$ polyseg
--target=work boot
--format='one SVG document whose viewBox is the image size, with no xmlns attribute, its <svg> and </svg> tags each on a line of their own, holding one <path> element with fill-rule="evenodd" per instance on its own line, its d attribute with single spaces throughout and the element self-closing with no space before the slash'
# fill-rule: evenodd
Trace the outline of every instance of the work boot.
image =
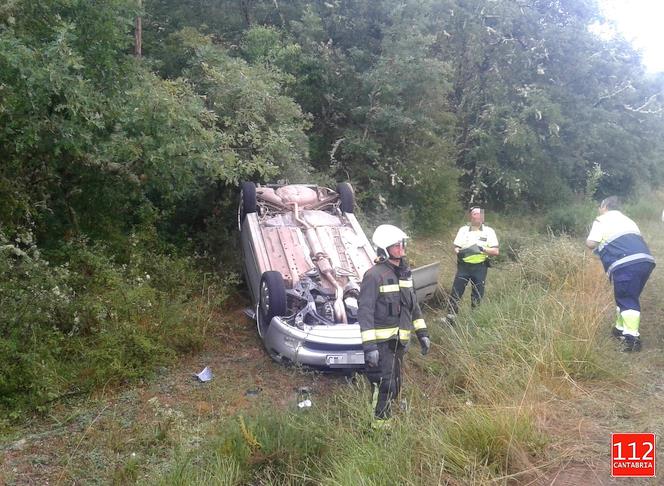
<svg viewBox="0 0 664 486">
<path fill-rule="evenodd" d="M 618 339 L 622 339 L 624 335 L 623 334 L 623 330 L 615 327 L 613 327 L 612 330 L 612 335 L 613 337 Z"/>
<path fill-rule="evenodd" d="M 630 335 L 624 335 L 624 339 L 621 351 L 624 352 L 639 352 L 641 349 L 641 343 L 640 338 Z"/>
<path fill-rule="evenodd" d="M 456 323 L 456 314 L 450 313 L 449 313 L 442 319 L 442 323 L 450 326 L 454 326 Z"/>
</svg>

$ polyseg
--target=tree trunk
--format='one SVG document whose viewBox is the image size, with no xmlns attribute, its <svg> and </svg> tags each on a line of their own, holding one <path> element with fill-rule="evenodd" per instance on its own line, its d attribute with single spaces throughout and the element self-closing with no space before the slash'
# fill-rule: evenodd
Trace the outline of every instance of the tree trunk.
<svg viewBox="0 0 664 486">
<path fill-rule="evenodd" d="M 135 57 L 140 58 L 142 57 L 142 19 L 140 15 L 136 17 L 135 24 L 135 47 L 134 51 Z M 138 5 L 139 9 L 142 8 L 142 0 L 138 0 Z"/>
<path fill-rule="evenodd" d="M 245 22 L 247 28 L 251 27 L 252 23 L 250 13 L 250 0 L 240 0 L 240 6 Z"/>
</svg>

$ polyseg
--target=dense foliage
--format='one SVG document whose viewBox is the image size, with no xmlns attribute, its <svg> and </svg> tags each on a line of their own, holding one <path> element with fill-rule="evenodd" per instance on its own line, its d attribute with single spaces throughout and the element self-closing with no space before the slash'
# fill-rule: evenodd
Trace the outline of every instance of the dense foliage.
<svg viewBox="0 0 664 486">
<path fill-rule="evenodd" d="M 222 2 L 153 0 L 146 6 L 151 35 L 145 50 L 161 60 L 168 59 L 160 71 L 168 77 L 182 72 L 166 54 L 166 39 L 192 28 L 212 38 L 218 47 L 230 47 L 232 55 L 290 76 L 285 90 L 313 119 L 307 134 L 311 165 L 320 176 L 350 180 L 359 190 L 365 209 L 376 210 L 383 203 L 408 209 L 409 221 L 434 230 L 459 203 L 478 201 L 496 207 L 512 206 L 549 207 L 583 196 L 630 195 L 642 181 L 657 182 L 663 177 L 658 165 L 664 151 L 657 133 L 662 127 L 662 78 L 646 75 L 636 52 L 620 37 L 604 41 L 589 30 L 589 26 L 602 21 L 596 1 L 435 0 L 379 1 L 299 1 L 283 3 L 266 0 Z M 604 175 L 589 195 L 588 180 L 599 166 Z"/>
<path fill-rule="evenodd" d="M 80 1 L 31 2 L 14 0 L 0 8 L 0 159 L 0 203 L 5 230 L 34 227 L 41 245 L 75 234 L 119 239 L 148 216 L 172 235 L 179 228 L 203 230 L 213 214 L 223 228 L 233 219 L 228 208 L 239 179 L 331 182 L 350 179 L 365 211 L 397 206 L 409 223 L 435 230 L 462 202 L 479 201 L 495 206 L 527 205 L 544 208 L 582 195 L 630 194 L 641 181 L 660 181 L 662 78 L 645 74 L 637 53 L 620 38 L 604 40 L 591 33 L 588 26 L 602 19 L 595 1 L 374 0 L 276 2 L 272 0 L 230 1 L 117 0 L 101 5 Z M 132 57 L 134 19 L 143 18 L 143 58 Z M 603 176 L 588 194 L 588 178 L 597 167 Z"/>
<path fill-rule="evenodd" d="M 76 355 L 95 333 L 125 332 L 140 312 L 121 323 L 108 305 L 96 300 L 95 293 L 129 292 L 142 262 L 161 260 L 164 274 L 177 274 L 193 249 L 220 262 L 234 239 L 235 201 L 239 181 L 352 182 L 364 213 L 397 222 L 415 230 L 436 231 L 471 200 L 495 207 L 550 208 L 579 199 L 614 193 L 629 195 L 642 183 L 657 184 L 662 180 L 662 76 L 646 75 L 636 52 L 620 38 L 604 40 L 591 33 L 588 26 L 601 19 L 594 0 L 232 0 L 114 0 L 109 2 L 8 0 L 0 5 L 0 286 L 3 325 L 0 335 L 0 395 L 51 398 L 81 380 L 46 383 L 43 392 L 33 388 L 40 366 Z M 140 336 L 145 356 L 173 352 L 174 346 L 146 327 Z M 142 18 L 142 56 L 134 56 L 135 21 Z M 105 348 L 117 360 L 134 345 L 118 342 Z M 64 270 L 74 253 L 96 262 Z M 144 235 L 139 250 L 131 249 L 136 234 Z M 144 282 L 153 292 L 174 292 L 174 287 L 158 288 Z M 23 401 L 8 397 L 0 405 L 14 406 Z M 100 272 L 107 277 L 88 285 Z"/>
</svg>

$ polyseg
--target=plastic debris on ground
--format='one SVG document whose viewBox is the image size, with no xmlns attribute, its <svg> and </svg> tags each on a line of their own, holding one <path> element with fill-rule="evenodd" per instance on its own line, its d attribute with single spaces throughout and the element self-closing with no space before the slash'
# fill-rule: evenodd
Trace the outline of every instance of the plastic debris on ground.
<svg viewBox="0 0 664 486">
<path fill-rule="evenodd" d="M 208 382 L 212 380 L 213 376 L 212 370 L 207 366 L 199 373 L 193 375 L 201 382 Z"/>
<path fill-rule="evenodd" d="M 299 409 L 303 409 L 310 408 L 313 403 L 310 398 L 310 391 L 309 387 L 300 387 L 297 391 L 298 396 L 297 399 L 297 405 Z"/>
</svg>

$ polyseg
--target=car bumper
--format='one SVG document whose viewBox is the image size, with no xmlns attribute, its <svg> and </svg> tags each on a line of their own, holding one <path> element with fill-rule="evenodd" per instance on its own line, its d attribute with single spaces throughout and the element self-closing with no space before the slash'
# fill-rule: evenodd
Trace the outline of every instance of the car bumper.
<svg viewBox="0 0 664 486">
<path fill-rule="evenodd" d="M 332 326 L 306 326 L 302 329 L 291 326 L 277 316 L 273 318 L 264 338 L 266 347 L 277 355 L 282 360 L 313 367 L 334 369 L 349 368 L 364 368 L 364 356 L 358 324 L 340 324 Z"/>
</svg>

